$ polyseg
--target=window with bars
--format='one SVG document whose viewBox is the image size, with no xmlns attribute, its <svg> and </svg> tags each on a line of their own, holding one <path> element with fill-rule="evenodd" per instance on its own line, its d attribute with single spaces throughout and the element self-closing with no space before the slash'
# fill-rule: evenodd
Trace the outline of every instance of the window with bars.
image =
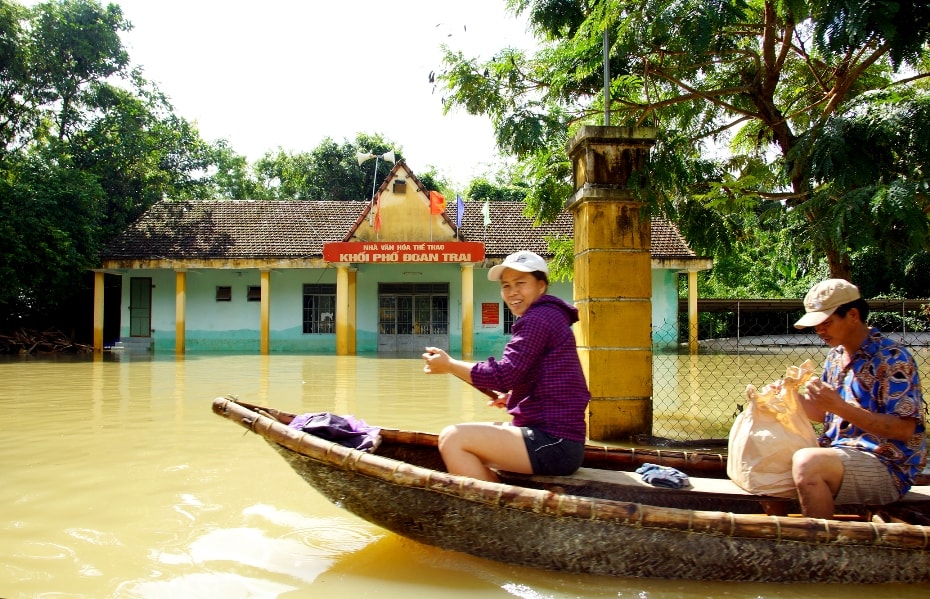
<svg viewBox="0 0 930 599">
<path fill-rule="evenodd" d="M 504 334 L 512 334 L 512 329 L 515 319 L 514 315 L 509 308 L 505 304 L 503 311 L 503 330 Z"/>
<path fill-rule="evenodd" d="M 449 287 L 447 283 L 408 284 L 404 283 L 381 283 L 379 287 L 379 333 L 383 335 L 447 335 L 449 323 Z"/>
<path fill-rule="evenodd" d="M 335 332 L 336 298 L 336 284 L 303 284 L 303 334 L 329 334 Z"/>
</svg>

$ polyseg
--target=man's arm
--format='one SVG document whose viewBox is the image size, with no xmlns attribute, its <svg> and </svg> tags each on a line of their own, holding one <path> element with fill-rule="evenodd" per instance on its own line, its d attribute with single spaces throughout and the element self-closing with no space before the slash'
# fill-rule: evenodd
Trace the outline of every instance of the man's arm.
<svg viewBox="0 0 930 599">
<path fill-rule="evenodd" d="M 802 396 L 802 404 L 808 417 L 814 420 L 813 415 L 820 414 L 821 420 L 826 412 L 832 413 L 869 433 L 886 438 L 904 441 L 908 440 L 915 434 L 917 422 L 915 418 L 903 417 L 892 414 L 883 414 L 871 412 L 855 404 L 844 401 L 839 393 L 821 380 L 815 380 L 808 383 L 806 387 L 806 396 Z"/>
</svg>

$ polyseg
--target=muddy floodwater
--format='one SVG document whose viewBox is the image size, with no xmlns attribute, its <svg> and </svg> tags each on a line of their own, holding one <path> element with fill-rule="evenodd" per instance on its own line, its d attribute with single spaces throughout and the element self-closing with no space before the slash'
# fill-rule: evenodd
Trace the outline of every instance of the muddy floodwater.
<svg viewBox="0 0 930 599">
<path fill-rule="evenodd" d="M 108 353 L 100 357 L 0 358 L 0 583 L 2 598 L 408 598 L 648 598 L 845 599 L 858 592 L 891 598 L 927 598 L 930 585 L 883 585 L 865 588 L 842 585 L 778 585 L 627 579 L 567 574 L 506 565 L 418 544 L 367 523 L 329 503 L 299 478 L 263 440 L 211 412 L 212 399 L 227 394 L 297 413 L 326 411 L 353 415 L 375 425 L 437 432 L 449 422 L 501 419 L 501 411 L 486 407 L 486 398 L 450 376 L 423 376 L 420 359 L 375 357 L 216 355 L 160 356 Z"/>
</svg>

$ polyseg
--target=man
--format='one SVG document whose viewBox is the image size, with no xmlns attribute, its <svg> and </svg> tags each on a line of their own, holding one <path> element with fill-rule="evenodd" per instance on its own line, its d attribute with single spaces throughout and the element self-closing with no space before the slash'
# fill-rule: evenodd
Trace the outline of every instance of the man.
<svg viewBox="0 0 930 599">
<path fill-rule="evenodd" d="M 792 472 L 803 514 L 811 517 L 832 518 L 836 504 L 864 504 L 881 505 L 894 502 L 907 493 L 926 461 L 925 406 L 916 364 L 907 349 L 866 324 L 869 308 L 856 286 L 842 279 L 829 279 L 815 285 L 804 299 L 805 315 L 794 324 L 798 328 L 812 327 L 824 342 L 831 346 L 821 378 L 808 382 L 802 402 L 807 418 L 824 425 L 819 447 L 801 449 L 794 454 Z"/>
</svg>

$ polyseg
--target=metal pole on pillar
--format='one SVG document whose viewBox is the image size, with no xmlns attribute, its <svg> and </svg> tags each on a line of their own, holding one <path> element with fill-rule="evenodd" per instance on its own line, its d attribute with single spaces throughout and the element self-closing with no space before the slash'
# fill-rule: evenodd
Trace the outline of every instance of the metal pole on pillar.
<svg viewBox="0 0 930 599">
<path fill-rule="evenodd" d="M 603 51 L 604 73 L 604 126 L 610 127 L 610 79 L 609 56 L 609 33 L 606 28 L 603 33 Z"/>
</svg>

